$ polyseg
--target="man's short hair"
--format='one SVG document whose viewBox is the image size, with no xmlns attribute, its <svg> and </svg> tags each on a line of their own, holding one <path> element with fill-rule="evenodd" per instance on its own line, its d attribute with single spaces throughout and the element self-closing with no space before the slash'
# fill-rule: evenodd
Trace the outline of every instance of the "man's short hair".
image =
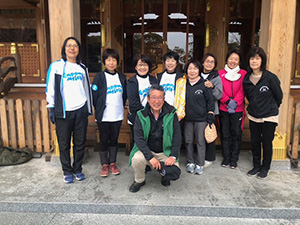
<svg viewBox="0 0 300 225">
<path fill-rule="evenodd" d="M 162 86 L 157 84 L 154 84 L 149 88 L 148 93 L 148 97 L 151 95 L 152 91 L 157 90 L 163 92 L 164 97 L 165 96 L 165 92 L 163 87 Z"/>
</svg>

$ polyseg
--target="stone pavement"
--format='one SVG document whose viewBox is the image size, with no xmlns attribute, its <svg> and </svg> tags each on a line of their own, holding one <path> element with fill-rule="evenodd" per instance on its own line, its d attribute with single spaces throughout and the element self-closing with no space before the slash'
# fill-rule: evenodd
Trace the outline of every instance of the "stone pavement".
<svg viewBox="0 0 300 225">
<path fill-rule="evenodd" d="M 58 156 L 52 156 L 51 162 L 45 162 L 45 158 L 35 159 L 21 165 L 6 167 L 0 167 L 0 224 L 103 224 L 103 220 L 109 224 L 115 223 L 122 224 L 241 224 L 300 224 L 300 170 L 288 170 L 287 161 L 273 163 L 273 168 L 266 180 L 261 180 L 254 177 L 249 177 L 245 174 L 251 167 L 251 153 L 242 150 L 237 170 L 220 167 L 221 156 L 219 151 L 214 164 L 204 170 L 203 175 L 186 174 L 185 169 L 185 158 L 183 153 L 180 160 L 180 166 L 182 170 L 182 174 L 179 180 L 171 183 L 170 187 L 165 187 L 160 184 L 160 175 L 155 171 L 148 172 L 146 176 L 146 184 L 136 193 L 132 193 L 127 190 L 133 181 L 133 170 L 128 165 L 128 156 L 125 156 L 124 151 L 119 151 L 117 163 L 121 171 L 121 175 L 104 178 L 100 178 L 100 166 L 98 153 L 90 150 L 88 161 L 82 166 L 87 178 L 83 181 L 76 181 L 72 184 L 65 184 L 63 181 L 61 168 Z"/>
</svg>

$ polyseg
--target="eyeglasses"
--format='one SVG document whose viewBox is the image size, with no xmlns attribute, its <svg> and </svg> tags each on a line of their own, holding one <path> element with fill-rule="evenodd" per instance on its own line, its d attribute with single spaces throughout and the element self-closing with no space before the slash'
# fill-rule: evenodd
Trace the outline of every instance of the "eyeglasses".
<svg viewBox="0 0 300 225">
<path fill-rule="evenodd" d="M 137 67 L 146 67 L 144 68 L 148 67 L 148 64 L 144 63 L 146 64 L 137 64 Z"/>
<path fill-rule="evenodd" d="M 160 96 L 161 97 L 151 96 L 150 95 L 150 99 L 153 100 L 163 100 L 165 98 Z"/>
<path fill-rule="evenodd" d="M 215 62 L 216 61 L 211 61 L 208 60 L 204 61 L 204 63 L 209 64 L 214 64 Z"/>
<path fill-rule="evenodd" d="M 73 44 L 75 45 L 70 44 L 66 45 L 66 48 L 78 48 L 79 46 L 75 44 Z"/>
</svg>

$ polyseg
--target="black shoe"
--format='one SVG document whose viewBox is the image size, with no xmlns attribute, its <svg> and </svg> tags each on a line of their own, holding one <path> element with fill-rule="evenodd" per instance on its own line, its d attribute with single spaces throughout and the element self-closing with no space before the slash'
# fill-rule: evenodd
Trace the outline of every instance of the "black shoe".
<svg viewBox="0 0 300 225">
<path fill-rule="evenodd" d="M 237 163 L 230 163 L 230 168 L 233 169 L 237 169 Z"/>
<path fill-rule="evenodd" d="M 227 168 L 229 167 L 229 162 L 223 160 L 221 164 L 222 167 Z"/>
<path fill-rule="evenodd" d="M 260 168 L 255 168 L 254 166 L 254 168 L 249 171 L 248 171 L 247 175 L 249 176 L 253 176 L 260 172 Z"/>
<path fill-rule="evenodd" d="M 141 182 L 143 183 L 138 183 L 134 181 L 134 183 L 130 186 L 129 191 L 132 192 L 138 192 L 143 185 L 145 185 L 145 181 Z"/>
<path fill-rule="evenodd" d="M 262 170 L 258 173 L 257 178 L 261 179 L 265 179 L 268 175 L 269 171 L 265 170 Z"/>
<path fill-rule="evenodd" d="M 151 171 L 151 167 L 148 165 L 146 165 L 145 170 L 145 174 L 150 171 Z"/>
<path fill-rule="evenodd" d="M 234 165 L 230 165 L 230 168 L 233 169 L 237 169 L 237 164 L 236 166 Z"/>
<path fill-rule="evenodd" d="M 163 175 L 161 178 L 161 183 L 162 185 L 168 187 L 166 186 L 170 186 L 170 180 L 165 178 Z"/>
</svg>

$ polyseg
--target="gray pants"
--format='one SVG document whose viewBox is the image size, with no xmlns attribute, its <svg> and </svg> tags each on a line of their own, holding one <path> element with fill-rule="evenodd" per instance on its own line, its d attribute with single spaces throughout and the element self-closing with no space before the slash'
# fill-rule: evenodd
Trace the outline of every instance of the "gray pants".
<svg viewBox="0 0 300 225">
<path fill-rule="evenodd" d="M 185 122 L 184 125 L 184 134 L 186 150 L 186 155 L 187 163 L 194 163 L 200 166 L 204 166 L 205 161 L 206 143 L 204 136 L 204 131 L 207 124 L 206 122 Z M 196 145 L 196 151 L 194 151 L 194 139 L 195 137 Z"/>
</svg>

